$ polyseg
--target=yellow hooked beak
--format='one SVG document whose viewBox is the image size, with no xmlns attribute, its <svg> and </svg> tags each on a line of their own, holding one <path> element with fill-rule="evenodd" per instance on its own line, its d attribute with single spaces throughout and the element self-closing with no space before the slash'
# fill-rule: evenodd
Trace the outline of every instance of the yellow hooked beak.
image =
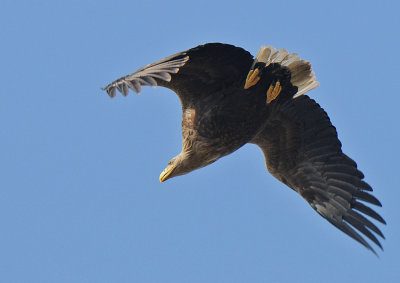
<svg viewBox="0 0 400 283">
<path fill-rule="evenodd" d="M 162 172 L 159 177 L 159 180 L 161 183 L 168 179 L 169 179 L 170 176 L 174 171 L 176 167 L 175 165 L 171 164 L 172 165 L 168 165 Z"/>
<path fill-rule="evenodd" d="M 245 84 L 244 89 L 247 89 L 257 84 L 257 83 L 260 79 L 260 72 L 258 68 L 257 69 L 251 70 L 249 72 L 247 76 Z"/>
</svg>

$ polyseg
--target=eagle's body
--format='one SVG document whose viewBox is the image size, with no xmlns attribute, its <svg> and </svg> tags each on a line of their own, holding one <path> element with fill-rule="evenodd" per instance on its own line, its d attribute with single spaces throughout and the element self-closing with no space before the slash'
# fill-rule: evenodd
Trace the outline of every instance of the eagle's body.
<svg viewBox="0 0 400 283">
<path fill-rule="evenodd" d="M 297 192 L 320 214 L 337 227 L 373 251 L 371 247 L 351 226 L 357 229 L 376 244 L 382 247 L 372 232 L 384 237 L 379 229 L 369 220 L 359 213 L 359 211 L 383 223 L 382 217 L 358 200 L 364 201 L 381 206 L 380 202 L 366 191 L 372 191 L 371 187 L 362 180 L 364 176 L 357 168 L 357 164 L 343 153 L 336 132 L 324 110 L 313 100 L 302 94 L 318 85 L 309 63 L 300 59 L 296 54 L 289 54 L 284 50 L 276 51 L 273 47 L 262 48 L 255 59 L 247 51 L 231 45 L 215 43 L 201 46 L 171 56 L 143 68 L 108 85 L 105 89 L 113 98 L 117 88 L 123 95 L 128 95 L 128 87 L 139 93 L 142 85 L 159 85 L 169 88 L 177 93 L 182 103 L 182 152 L 172 159 L 160 177 L 160 181 L 184 174 L 205 166 L 238 149 L 246 143 L 254 143 L 261 148 L 265 156 L 267 168 L 271 174 Z"/>
</svg>

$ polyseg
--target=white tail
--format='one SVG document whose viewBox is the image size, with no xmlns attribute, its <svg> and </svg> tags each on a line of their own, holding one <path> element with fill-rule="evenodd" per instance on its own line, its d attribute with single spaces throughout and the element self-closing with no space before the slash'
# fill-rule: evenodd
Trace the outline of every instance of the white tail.
<svg viewBox="0 0 400 283">
<path fill-rule="evenodd" d="M 303 60 L 295 53 L 288 53 L 288 51 L 284 49 L 277 50 L 271 46 L 262 46 L 259 50 L 255 58 L 255 62 L 262 62 L 266 64 L 266 67 L 272 63 L 278 63 L 288 68 L 291 72 L 291 82 L 294 86 L 298 87 L 298 91 L 294 96 L 294 98 L 299 96 L 319 86 L 313 71 L 312 70 L 310 62 Z"/>
</svg>

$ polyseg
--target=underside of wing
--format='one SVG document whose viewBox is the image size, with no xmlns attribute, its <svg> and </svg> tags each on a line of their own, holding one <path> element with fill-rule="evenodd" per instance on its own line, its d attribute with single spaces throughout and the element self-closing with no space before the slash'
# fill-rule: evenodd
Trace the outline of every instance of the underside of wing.
<svg viewBox="0 0 400 283">
<path fill-rule="evenodd" d="M 268 170 L 278 179 L 296 191 L 322 216 L 339 229 L 375 253 L 374 249 L 370 245 L 361 235 L 365 236 L 381 248 L 383 248 L 376 236 L 384 237 L 381 231 L 367 217 L 371 218 L 385 224 L 383 218 L 365 203 L 381 206 L 380 202 L 371 194 L 372 188 L 363 180 L 364 176 L 362 172 L 357 169 L 357 164 L 342 152 L 341 145 L 336 132 L 324 110 L 313 100 L 304 95 L 279 105 L 274 105 L 268 124 L 262 133 L 257 136 L 253 142 L 260 146 L 264 153 Z"/>
<path fill-rule="evenodd" d="M 189 56 L 184 52 L 167 57 L 161 60 L 152 64 L 146 66 L 133 73 L 120 78 L 111 83 L 102 89 L 108 93 L 108 95 L 112 98 L 116 96 L 116 89 L 120 92 L 125 96 L 127 96 L 130 89 L 137 93 L 141 93 L 141 86 L 146 85 L 153 86 L 157 86 L 160 81 L 171 82 L 171 74 L 176 74 L 183 65 L 189 60 Z"/>
<path fill-rule="evenodd" d="M 128 95 L 130 89 L 138 93 L 141 91 L 141 86 L 147 85 L 152 86 L 161 86 L 166 87 L 176 92 L 182 101 L 192 99 L 200 96 L 206 93 L 213 93 L 244 78 L 252 62 L 252 57 L 250 53 L 241 48 L 226 44 L 216 43 L 208 43 L 168 57 L 157 62 L 146 66 L 131 74 L 120 78 L 103 88 L 108 93 L 110 97 L 115 97 L 117 90 L 124 95 Z"/>
</svg>

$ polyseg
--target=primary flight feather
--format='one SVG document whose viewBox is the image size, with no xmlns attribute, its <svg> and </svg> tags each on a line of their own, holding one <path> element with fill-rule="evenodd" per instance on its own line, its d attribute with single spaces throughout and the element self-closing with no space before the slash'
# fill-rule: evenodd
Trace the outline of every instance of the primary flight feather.
<svg viewBox="0 0 400 283">
<path fill-rule="evenodd" d="M 339 229 L 375 253 L 374 249 L 361 235 L 365 236 L 382 249 L 382 246 L 376 236 L 384 237 L 378 227 L 367 217 L 385 224 L 384 219 L 366 204 L 382 205 L 371 193 L 372 188 L 363 180 L 364 176 L 354 161 L 342 152 L 336 130 L 326 113 L 318 104 L 304 93 L 318 86 L 309 62 L 301 59 L 296 54 L 270 47 L 262 47 L 255 58 L 248 52 L 241 48 L 226 44 L 216 43 L 208 43 L 171 56 L 146 66 L 131 74 L 116 80 L 104 88 L 111 97 L 115 97 L 117 90 L 126 96 L 130 89 L 138 93 L 143 85 L 168 87 L 178 95 L 182 104 L 182 132 L 183 140 L 181 153 L 172 159 L 160 176 L 161 182 L 173 177 L 185 174 L 208 165 L 240 148 L 247 143 L 257 144 L 264 154 L 268 171 L 275 177 L 298 193 L 322 216 Z"/>
</svg>

